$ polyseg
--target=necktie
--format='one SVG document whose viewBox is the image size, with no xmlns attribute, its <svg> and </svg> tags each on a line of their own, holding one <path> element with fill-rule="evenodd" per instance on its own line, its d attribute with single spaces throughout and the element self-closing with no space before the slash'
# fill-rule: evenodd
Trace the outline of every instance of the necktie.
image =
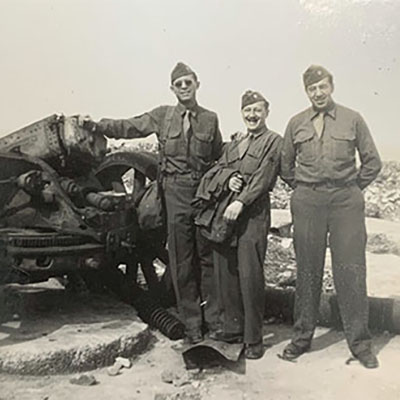
<svg viewBox="0 0 400 400">
<path fill-rule="evenodd" d="M 190 110 L 186 110 L 184 113 L 183 118 L 183 123 L 182 127 L 184 136 L 187 141 L 188 137 L 191 126 L 190 120 L 191 112 Z"/>
<path fill-rule="evenodd" d="M 317 114 L 317 115 L 313 120 L 313 124 L 317 134 L 319 138 L 320 138 L 323 132 L 324 126 L 324 112 L 321 112 Z"/>
<path fill-rule="evenodd" d="M 238 150 L 240 159 L 243 158 L 243 157 L 247 150 L 249 146 L 251 135 L 249 134 L 247 134 L 247 136 L 239 142 L 238 146 Z"/>
</svg>

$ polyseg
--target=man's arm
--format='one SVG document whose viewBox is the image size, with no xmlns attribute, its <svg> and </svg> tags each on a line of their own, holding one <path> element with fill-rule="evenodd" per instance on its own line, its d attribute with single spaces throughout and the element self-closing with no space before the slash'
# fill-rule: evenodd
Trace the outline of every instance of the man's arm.
<svg viewBox="0 0 400 400">
<path fill-rule="evenodd" d="M 104 118 L 95 124 L 96 131 L 110 138 L 124 139 L 139 138 L 145 137 L 153 133 L 159 134 L 160 126 L 162 120 L 165 113 L 165 107 L 159 107 L 151 111 L 135 117 L 127 119 L 112 119 Z"/>
<path fill-rule="evenodd" d="M 357 179 L 357 183 L 361 189 L 365 188 L 376 178 L 382 167 L 381 159 L 367 125 L 361 115 L 359 115 L 356 121 L 356 145 L 359 153 L 361 164 Z"/>
<path fill-rule="evenodd" d="M 295 188 L 296 184 L 295 179 L 295 156 L 296 158 L 295 148 L 293 143 L 292 130 L 292 125 L 289 121 L 284 136 L 281 155 L 280 170 L 280 176 L 291 188 Z"/>
<path fill-rule="evenodd" d="M 212 159 L 217 162 L 220 158 L 223 152 L 223 144 L 221 132 L 220 133 L 218 118 L 216 118 L 215 125 L 215 134 L 213 142 Z"/>
</svg>

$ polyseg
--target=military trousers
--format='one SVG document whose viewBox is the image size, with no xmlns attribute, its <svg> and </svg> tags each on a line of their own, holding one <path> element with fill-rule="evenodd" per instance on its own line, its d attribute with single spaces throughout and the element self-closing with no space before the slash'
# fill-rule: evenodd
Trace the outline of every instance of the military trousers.
<svg viewBox="0 0 400 400">
<path fill-rule="evenodd" d="M 184 323 L 188 335 L 197 333 L 204 327 L 203 320 L 209 329 L 213 329 L 217 319 L 217 307 L 215 297 L 215 290 L 212 251 L 207 240 L 202 236 L 194 224 L 194 210 L 191 204 L 196 192 L 199 181 L 187 175 L 172 175 L 163 178 L 163 188 L 167 218 L 167 242 L 170 265 L 170 271 L 180 317 Z"/>
<path fill-rule="evenodd" d="M 364 199 L 361 189 L 356 185 L 338 187 L 319 185 L 312 186 L 299 184 L 292 194 L 291 203 L 291 209 L 294 226 L 294 243 L 297 265 L 297 273 L 294 318 L 294 335 L 292 342 L 300 348 L 306 348 L 310 345 L 316 325 L 322 286 L 326 249 L 329 243 L 331 253 L 333 278 L 337 295 L 338 305 L 347 342 L 351 352 L 355 355 L 371 350 L 371 337 L 368 328 L 368 301 L 366 283 L 366 233 L 364 209 Z"/>
<path fill-rule="evenodd" d="M 226 244 L 214 245 L 214 263 L 216 279 L 219 316 L 222 330 L 228 334 L 243 334 L 243 341 L 247 344 L 254 344 L 262 341 L 262 332 L 265 301 L 265 284 L 263 268 L 267 246 L 267 237 L 270 224 L 270 209 L 269 198 L 264 198 L 259 200 L 244 211 L 237 221 L 237 247 Z"/>
</svg>

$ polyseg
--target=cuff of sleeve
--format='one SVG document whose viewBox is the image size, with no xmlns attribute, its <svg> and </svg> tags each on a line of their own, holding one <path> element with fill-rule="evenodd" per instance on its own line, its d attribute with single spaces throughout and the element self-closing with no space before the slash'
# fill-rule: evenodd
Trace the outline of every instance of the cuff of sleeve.
<svg viewBox="0 0 400 400">
<path fill-rule="evenodd" d="M 244 194 L 242 193 L 241 192 L 235 200 L 240 202 L 244 205 L 242 206 L 246 206 L 246 199 Z"/>
<path fill-rule="evenodd" d="M 364 182 L 360 179 L 357 179 L 356 182 L 357 186 L 362 190 L 363 190 L 368 186 L 370 182 Z"/>
</svg>

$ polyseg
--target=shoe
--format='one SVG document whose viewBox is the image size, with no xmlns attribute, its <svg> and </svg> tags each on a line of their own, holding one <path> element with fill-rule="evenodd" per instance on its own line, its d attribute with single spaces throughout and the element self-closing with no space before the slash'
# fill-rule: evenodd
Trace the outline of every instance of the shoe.
<svg viewBox="0 0 400 400">
<path fill-rule="evenodd" d="M 242 343 L 243 341 L 243 335 L 239 333 L 225 333 L 221 330 L 216 330 L 218 331 L 213 331 L 209 333 L 209 338 L 216 341 L 220 341 L 232 344 Z"/>
<path fill-rule="evenodd" d="M 253 344 L 246 344 L 245 347 L 245 355 L 246 359 L 259 359 L 263 357 L 264 353 L 264 350 L 263 343 L 261 340 L 261 342 Z"/>
<path fill-rule="evenodd" d="M 365 368 L 372 369 L 377 368 L 379 367 L 379 363 L 377 358 L 372 352 L 368 351 L 368 352 L 361 353 L 358 355 L 356 355 L 356 357 L 359 361 Z"/>
<path fill-rule="evenodd" d="M 311 346 L 301 347 L 300 347 L 292 343 L 289 343 L 285 348 L 283 351 L 282 355 L 280 355 L 280 358 L 287 361 L 292 361 L 296 359 L 307 351 L 310 347 Z"/>
<path fill-rule="evenodd" d="M 192 333 L 187 333 L 186 335 L 185 342 L 191 345 L 194 345 L 199 343 L 203 341 L 203 337 L 201 333 L 199 332 L 194 332 Z"/>
</svg>

